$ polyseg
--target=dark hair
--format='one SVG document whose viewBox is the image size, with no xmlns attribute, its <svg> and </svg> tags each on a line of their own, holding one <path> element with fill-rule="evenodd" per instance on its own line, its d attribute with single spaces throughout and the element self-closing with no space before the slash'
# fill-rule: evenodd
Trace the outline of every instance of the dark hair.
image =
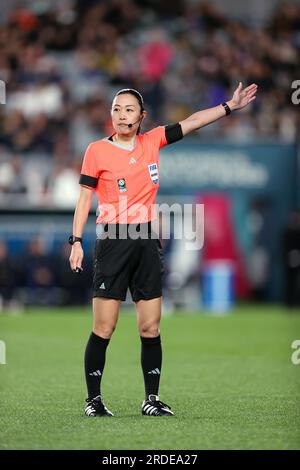
<svg viewBox="0 0 300 470">
<path fill-rule="evenodd" d="M 134 96 L 135 96 L 139 103 L 141 110 L 141 114 L 144 110 L 144 101 L 142 96 L 137 90 L 130 88 L 125 88 L 120 90 L 116 93 L 115 97 L 124 94 L 130 94 Z M 138 135 L 140 132 L 141 125 L 139 125 L 137 132 Z"/>
<path fill-rule="evenodd" d="M 144 111 L 144 101 L 142 96 L 137 90 L 129 88 L 125 88 L 118 91 L 115 96 L 118 96 L 122 94 L 130 94 L 136 97 L 139 103 L 141 108 L 141 112 Z"/>
</svg>

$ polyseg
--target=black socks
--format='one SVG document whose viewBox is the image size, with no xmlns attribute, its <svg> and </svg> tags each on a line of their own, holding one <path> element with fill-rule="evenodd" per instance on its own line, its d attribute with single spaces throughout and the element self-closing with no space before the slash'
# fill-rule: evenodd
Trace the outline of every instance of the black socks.
<svg viewBox="0 0 300 470">
<path fill-rule="evenodd" d="M 96 335 L 92 332 L 89 339 L 86 347 L 84 360 L 85 370 L 85 374 L 89 399 L 93 398 L 100 394 L 101 394 L 101 381 L 105 364 L 106 349 L 109 343 L 110 339 L 106 339 Z"/>
<path fill-rule="evenodd" d="M 110 340 L 98 336 L 92 332 L 89 339 L 86 347 L 84 360 L 86 381 L 88 393 L 88 398 L 91 399 L 101 394 L 101 381 L 105 364 L 106 350 Z M 161 338 L 159 336 L 155 338 L 149 338 L 141 337 L 141 362 L 144 378 L 146 399 L 151 394 L 158 395 L 162 361 L 162 355 Z"/>
<path fill-rule="evenodd" d="M 141 337 L 142 346 L 141 351 L 141 363 L 144 377 L 146 400 L 150 394 L 158 395 L 159 386 L 161 369 L 162 359 L 162 353 L 161 340 L 160 335 L 155 338 L 149 338 Z"/>
</svg>

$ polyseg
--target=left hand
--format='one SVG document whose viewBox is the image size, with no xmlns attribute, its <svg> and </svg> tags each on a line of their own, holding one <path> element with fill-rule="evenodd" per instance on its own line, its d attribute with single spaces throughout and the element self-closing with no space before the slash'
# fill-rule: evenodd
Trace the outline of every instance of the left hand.
<svg viewBox="0 0 300 470">
<path fill-rule="evenodd" d="M 239 109 L 243 108 L 253 101 L 254 101 L 256 97 L 255 95 L 257 91 L 257 85 L 255 84 L 254 83 L 243 89 L 242 82 L 241 83 L 240 81 L 238 86 L 234 92 L 232 99 L 228 102 L 229 107 L 232 109 Z"/>
</svg>

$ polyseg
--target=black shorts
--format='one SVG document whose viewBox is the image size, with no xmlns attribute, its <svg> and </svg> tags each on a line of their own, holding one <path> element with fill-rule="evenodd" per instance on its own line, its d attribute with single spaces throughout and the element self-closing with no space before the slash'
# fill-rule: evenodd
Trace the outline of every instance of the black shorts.
<svg viewBox="0 0 300 470">
<path fill-rule="evenodd" d="M 128 287 L 134 302 L 141 300 L 148 300 L 162 296 L 162 277 L 164 273 L 164 267 L 162 246 L 159 238 L 145 238 L 139 237 L 135 239 L 127 237 L 123 239 L 119 237 L 119 233 L 117 233 L 117 237 L 112 239 L 105 236 L 98 238 L 95 243 L 94 253 L 93 278 L 93 297 L 103 297 L 125 301 Z"/>
</svg>

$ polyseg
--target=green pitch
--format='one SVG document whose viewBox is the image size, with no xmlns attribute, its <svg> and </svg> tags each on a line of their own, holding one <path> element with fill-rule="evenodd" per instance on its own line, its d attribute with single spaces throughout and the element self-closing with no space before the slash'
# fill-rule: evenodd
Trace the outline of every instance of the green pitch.
<svg viewBox="0 0 300 470">
<path fill-rule="evenodd" d="M 143 381 L 140 366 L 140 344 L 134 315 L 123 310 L 115 333 L 109 346 L 103 380 L 103 395 L 107 405 L 116 416 L 110 419 L 88 418 L 83 415 L 84 399 L 86 395 L 82 365 L 84 348 L 91 329 L 91 309 L 31 310 L 20 316 L 0 315 L 0 339 L 5 341 L 7 350 L 7 364 L 0 367 L 0 449 L 251 449 L 300 449 L 300 409 L 299 405 L 300 365 L 292 365 L 292 341 L 300 338 L 300 312 L 289 313 L 278 307 L 238 307 L 233 314 L 222 317 L 181 313 L 163 318 L 161 328 L 164 350 L 164 357 L 160 393 L 161 400 L 169 403 L 177 416 L 167 418 L 141 417 L 140 406 L 143 396 Z"/>
</svg>

